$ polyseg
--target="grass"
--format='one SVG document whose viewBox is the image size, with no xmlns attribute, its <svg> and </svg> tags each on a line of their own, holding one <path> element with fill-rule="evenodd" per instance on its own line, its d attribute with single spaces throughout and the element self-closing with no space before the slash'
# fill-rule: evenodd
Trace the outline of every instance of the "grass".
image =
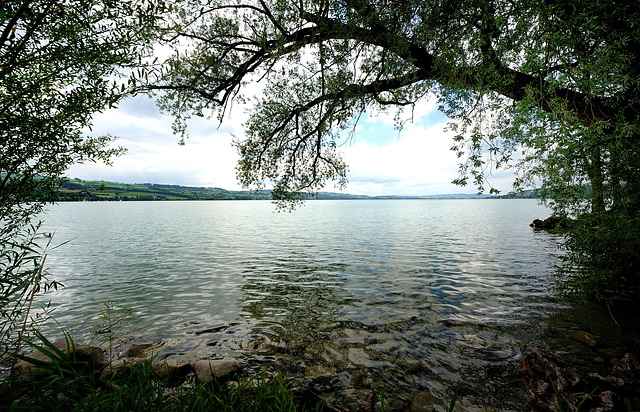
<svg viewBox="0 0 640 412">
<path fill-rule="evenodd" d="M 29 381 L 20 380 L 10 377 L 0 382 L 0 410 L 13 411 L 101 411 L 109 412 L 134 411 L 271 411 L 291 412 L 296 411 L 323 410 L 320 404 L 311 410 L 298 401 L 294 391 L 294 381 L 280 376 L 270 377 L 264 372 L 251 378 L 239 379 L 232 384 L 225 382 L 197 385 L 190 380 L 178 387 L 170 387 L 167 380 L 156 379 L 151 372 L 151 360 L 128 369 L 122 374 L 106 382 L 100 381 L 95 373 L 91 373 L 88 364 L 57 348 L 42 336 L 43 345 L 29 344 L 34 348 L 50 357 L 54 362 L 38 361 L 21 355 L 17 357 L 42 368 L 37 378 Z M 71 338 L 67 336 L 68 346 L 72 345 Z"/>
<path fill-rule="evenodd" d="M 149 362 L 129 370 L 126 374 L 105 383 L 100 382 L 93 377 L 82 376 L 74 369 L 81 369 L 82 365 L 63 364 L 52 367 L 37 380 L 26 383 L 6 381 L 0 386 L 0 409 L 15 411 L 103 411 L 107 412 L 128 411 L 289 411 L 300 411 L 309 410 L 298 404 L 293 391 L 294 381 L 278 376 L 268 380 L 265 373 L 246 380 L 240 380 L 237 385 L 229 385 L 225 383 L 215 383 L 211 385 L 197 385 L 193 383 L 174 388 L 169 387 L 166 380 L 158 380 L 152 376 Z"/>
</svg>

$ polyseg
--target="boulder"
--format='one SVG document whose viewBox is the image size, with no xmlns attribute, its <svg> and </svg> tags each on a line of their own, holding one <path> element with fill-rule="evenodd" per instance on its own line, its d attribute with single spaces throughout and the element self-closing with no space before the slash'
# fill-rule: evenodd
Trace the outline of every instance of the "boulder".
<svg viewBox="0 0 640 412">
<path fill-rule="evenodd" d="M 422 392 L 414 395 L 412 401 L 410 409 L 411 412 L 443 412 L 447 410 L 445 407 L 445 402 L 438 397 L 433 394 L 429 392 Z"/>
<path fill-rule="evenodd" d="M 176 386 L 181 384 L 189 373 L 193 372 L 193 366 L 188 361 L 179 359 L 166 359 L 161 361 L 156 362 L 151 365 L 151 371 L 154 376 L 160 379 L 166 379 L 169 386 Z"/>
<path fill-rule="evenodd" d="M 103 370 L 109 363 L 109 362 L 105 355 L 104 350 L 98 347 L 84 347 L 76 349 L 75 354 L 75 359 L 84 365 L 80 368 L 82 373 L 86 374 Z"/>
<path fill-rule="evenodd" d="M 138 344 L 134 344 L 128 347 L 120 354 L 119 358 L 151 358 L 158 353 L 158 349 L 162 347 L 162 344 L 156 343 L 140 343 Z"/>
<path fill-rule="evenodd" d="M 195 362 L 193 366 L 196 377 L 196 383 L 212 383 L 214 380 L 218 382 L 224 382 L 228 380 L 238 373 L 242 371 L 242 365 L 238 360 L 232 359 L 224 359 L 220 360 L 200 360 Z"/>
<path fill-rule="evenodd" d="M 566 227 L 560 219 L 556 217 L 552 216 L 544 220 L 536 219 L 528 226 L 538 229 L 557 229 Z"/>
<path fill-rule="evenodd" d="M 25 360 L 21 360 L 16 363 L 12 369 L 11 375 L 17 379 L 22 380 L 31 380 L 36 376 L 43 372 L 42 367 L 37 366 L 30 362 Z M 64 353 L 72 353 L 76 350 L 82 348 L 82 346 L 72 341 L 60 340 L 52 343 L 57 349 Z M 46 353 L 38 350 L 36 350 L 25 356 L 36 361 L 51 363 L 56 360 L 54 355 L 53 359 Z M 50 349 L 46 348 L 49 352 L 53 352 Z"/>
<path fill-rule="evenodd" d="M 129 371 L 133 368 L 142 367 L 149 360 L 145 358 L 137 358 L 125 358 L 117 359 L 113 361 L 107 366 L 103 369 L 100 376 L 100 381 L 107 382 L 114 379 L 118 379 L 123 377 Z"/>
</svg>

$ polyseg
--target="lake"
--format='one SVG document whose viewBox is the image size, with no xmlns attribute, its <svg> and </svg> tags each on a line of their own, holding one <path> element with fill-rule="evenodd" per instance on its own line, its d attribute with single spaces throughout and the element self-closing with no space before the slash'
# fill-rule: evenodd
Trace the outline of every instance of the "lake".
<svg viewBox="0 0 640 412">
<path fill-rule="evenodd" d="M 495 406 L 500 410 L 523 410 L 525 397 L 520 372 L 520 357 L 526 345 L 536 345 L 565 354 L 572 362 L 608 366 L 609 359 L 597 351 L 622 346 L 608 316 L 599 308 L 570 306 L 554 295 L 553 267 L 561 254 L 562 237 L 528 227 L 532 219 L 549 217 L 550 212 L 534 200 L 360 200 L 310 201 L 292 213 L 278 213 L 269 201 L 127 202 L 63 203 L 51 207 L 43 216 L 45 232 L 55 232 L 54 243 L 69 242 L 49 252 L 46 265 L 66 287 L 47 296 L 54 302 L 56 320 L 79 338 L 97 325 L 96 315 L 108 299 L 135 312 L 126 337 L 133 340 L 163 342 L 160 357 L 198 358 L 236 356 L 255 369 L 267 364 L 301 378 L 304 383 L 323 393 L 336 393 L 336 403 L 356 389 L 395 396 L 398 405 L 405 405 L 413 393 L 429 391 L 444 400 L 457 385 L 464 403 L 477 406 Z M 598 337 L 598 347 L 590 347 L 570 337 L 572 333 L 585 330 Z"/>
</svg>

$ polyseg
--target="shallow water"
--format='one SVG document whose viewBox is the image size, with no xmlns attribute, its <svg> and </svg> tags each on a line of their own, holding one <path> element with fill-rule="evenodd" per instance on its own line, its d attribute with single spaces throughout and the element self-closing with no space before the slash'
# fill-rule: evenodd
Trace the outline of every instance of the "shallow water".
<svg viewBox="0 0 640 412">
<path fill-rule="evenodd" d="M 272 203 L 260 201 L 66 203 L 54 206 L 44 215 L 46 232 L 55 232 L 54 242 L 71 241 L 48 254 L 48 267 L 67 287 L 48 296 L 56 305 L 56 321 L 79 337 L 96 325 L 101 303 L 109 299 L 136 312 L 127 336 L 163 342 L 161 357 L 180 356 L 191 358 L 237 356 L 256 367 L 273 363 L 324 393 L 346 393 L 351 389 L 390 393 L 397 406 L 406 407 L 413 393 L 431 391 L 443 400 L 454 387 L 459 385 L 463 404 L 522 410 L 525 401 L 518 365 L 524 347 L 533 343 L 590 362 L 599 350 L 622 346 L 600 309 L 571 307 L 553 296 L 551 271 L 560 254 L 561 237 L 527 226 L 535 218 L 547 218 L 549 211 L 532 200 L 351 200 L 347 201 L 310 201 L 294 213 L 275 213 Z M 594 349 L 570 338 L 571 333 L 585 329 L 597 335 L 603 343 Z M 336 394 L 336 403 L 346 402 Z M 601 364 L 610 361 L 603 354 Z"/>
</svg>

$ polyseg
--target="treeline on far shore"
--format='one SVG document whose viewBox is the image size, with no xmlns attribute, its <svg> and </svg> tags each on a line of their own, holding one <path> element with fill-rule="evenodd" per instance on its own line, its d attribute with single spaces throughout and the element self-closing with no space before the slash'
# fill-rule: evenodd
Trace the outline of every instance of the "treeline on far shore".
<svg viewBox="0 0 640 412">
<path fill-rule="evenodd" d="M 133 184 L 88 180 L 76 178 L 68 181 L 59 189 L 58 201 L 147 201 L 170 200 L 272 200 L 270 190 L 248 191 L 235 191 L 212 187 L 197 187 L 149 183 L 139 183 Z M 312 198 L 321 199 L 428 199 L 447 198 L 451 199 L 484 198 L 538 198 L 537 191 L 529 190 L 515 195 L 490 196 L 486 195 L 462 194 L 447 194 L 423 196 L 377 196 L 355 195 L 343 193 L 321 192 Z"/>
<path fill-rule="evenodd" d="M 196 187 L 148 183 L 140 183 L 132 184 L 101 181 L 83 180 L 77 178 L 66 181 L 59 190 L 58 201 L 147 201 L 170 200 L 271 200 L 271 194 L 270 190 L 250 191 L 234 191 L 211 187 Z M 368 198 L 367 196 L 361 196 L 336 193 L 328 193 L 324 192 L 318 194 L 317 198 L 332 199 L 345 199 Z"/>
</svg>

